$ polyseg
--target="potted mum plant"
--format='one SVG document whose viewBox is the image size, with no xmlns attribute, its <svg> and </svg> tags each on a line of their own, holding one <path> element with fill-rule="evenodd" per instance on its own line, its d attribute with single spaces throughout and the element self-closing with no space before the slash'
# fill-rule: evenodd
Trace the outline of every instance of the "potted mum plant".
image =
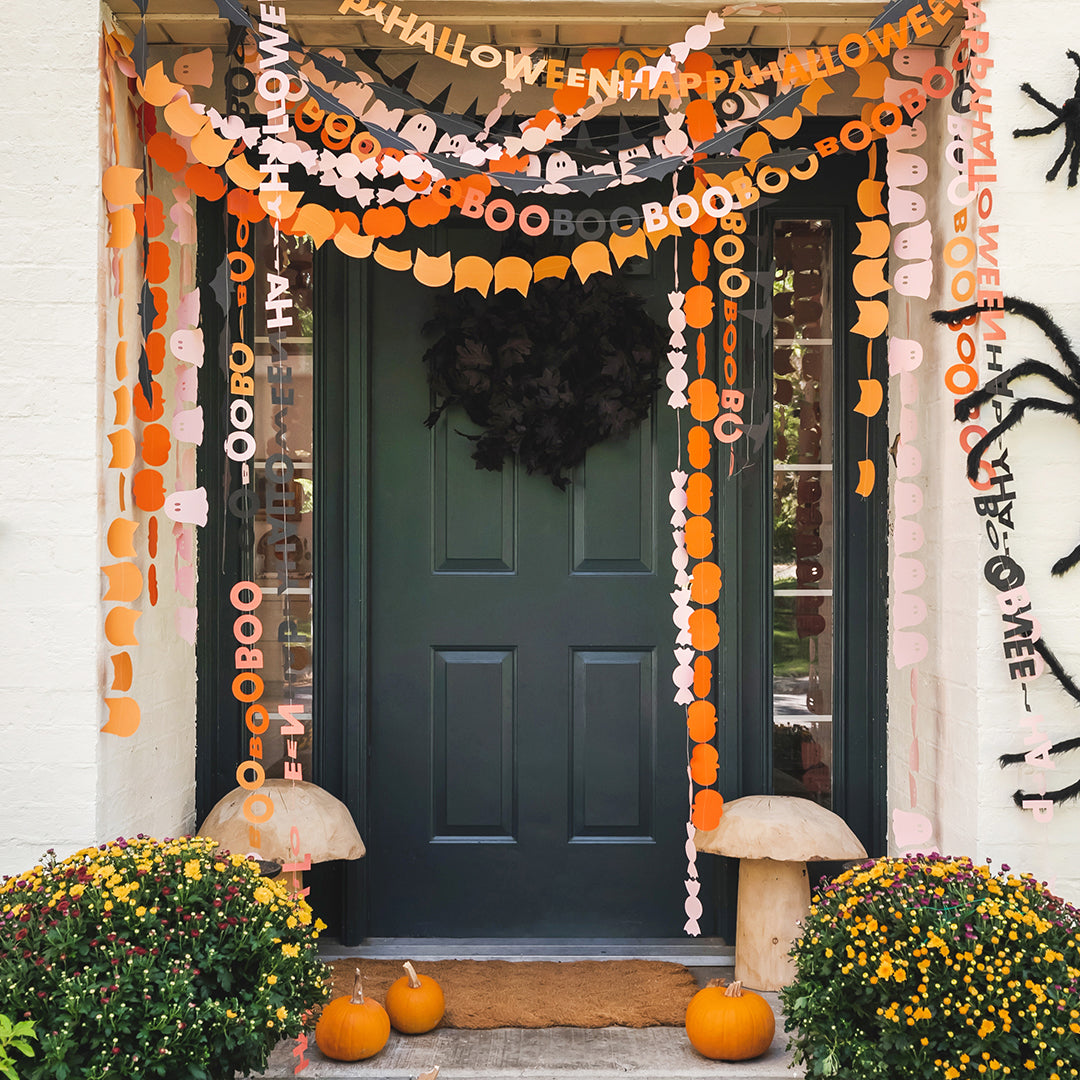
<svg viewBox="0 0 1080 1080">
<path fill-rule="evenodd" d="M 796 1061 L 805 1063 L 808 1076 L 875 1080 L 902 1076 L 907 1080 L 955 1080 L 962 1077 L 1022 1077 L 1034 1080 L 1063 1080 L 1080 1074 L 1080 912 L 1030 877 L 958 857 L 920 855 L 867 862 L 822 886 L 793 948 L 797 978 L 780 992 Z"/>
<path fill-rule="evenodd" d="M 82 850 L 60 862 L 51 851 L 40 866 L 0 884 L 0 1012 L 34 1023 L 40 1045 L 35 1059 L 19 1065 L 25 1080 L 103 1080 L 107 1077 L 183 1077 L 198 1080 L 232 1080 L 235 1072 L 263 1071 L 273 1044 L 314 1025 L 313 1013 L 327 996 L 315 943 L 322 925 L 304 900 L 290 896 L 284 882 L 262 879 L 256 862 L 220 852 L 214 839 L 202 837 L 159 840 L 141 836 Z"/>
</svg>

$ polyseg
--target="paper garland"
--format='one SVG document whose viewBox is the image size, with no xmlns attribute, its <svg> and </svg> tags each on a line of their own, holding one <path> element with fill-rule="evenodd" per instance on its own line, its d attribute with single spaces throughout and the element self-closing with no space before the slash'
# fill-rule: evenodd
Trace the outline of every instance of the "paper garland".
<svg viewBox="0 0 1080 1080">
<path fill-rule="evenodd" d="M 854 283 L 863 298 L 854 332 L 870 340 L 885 332 L 880 215 L 876 136 L 903 132 L 901 106 L 875 105 L 883 59 L 950 19 L 957 0 L 926 6 L 893 2 L 865 34 L 848 35 L 839 50 L 787 50 L 776 63 L 748 70 L 739 59 L 721 70 L 704 51 L 722 20 L 713 13 L 660 56 L 633 69 L 617 51 L 597 50 L 552 88 L 552 106 L 508 131 L 501 114 L 519 88 L 552 77 L 552 59 L 476 45 L 465 54 L 464 37 L 393 6 L 346 0 L 341 6 L 457 66 L 505 67 L 509 85 L 485 123 L 427 111 L 404 120 L 417 102 L 346 68 L 335 56 L 304 53 L 297 69 L 282 7 L 257 27 L 233 0 L 217 0 L 221 14 L 256 31 L 264 64 L 257 68 L 241 48 L 230 69 L 251 77 L 253 106 L 267 115 L 261 126 L 238 112 L 222 116 L 193 100 L 192 87 L 212 84 L 212 56 L 193 53 L 180 58 L 169 80 L 161 64 L 149 67 L 136 41 L 129 61 L 141 96 L 165 121 L 145 142 L 159 173 L 172 173 L 176 200 L 168 211 L 180 234 L 193 238 L 190 194 L 226 202 L 235 232 L 270 215 L 276 228 L 413 276 L 423 284 L 473 290 L 485 297 L 511 288 L 526 296 L 533 282 L 575 273 L 582 284 L 656 248 L 669 236 L 690 238 L 693 285 L 671 294 L 668 405 L 694 417 L 685 444 L 690 470 L 672 470 L 676 702 L 687 707 L 691 812 L 687 850 L 692 871 L 693 828 L 715 828 L 723 804 L 716 783 L 715 708 L 709 716 L 713 652 L 720 641 L 714 605 L 721 589 L 721 569 L 712 556 L 710 459 L 726 443 L 728 474 L 736 467 L 731 445 L 751 432 L 749 390 L 740 387 L 733 357 L 739 303 L 756 282 L 741 266 L 746 206 L 814 173 L 825 155 L 870 147 L 864 226 Z M 636 206 L 570 221 L 581 239 L 566 254 L 536 261 L 428 254 L 422 247 L 387 244 L 408 229 L 444 221 L 452 212 L 481 219 L 492 229 L 537 227 L 543 218 L 534 206 L 501 197 L 540 192 L 571 195 L 662 177 L 693 166 L 694 192 L 675 196 L 658 221 Z M 148 412 L 156 407 L 152 376 L 167 299 L 154 293 L 166 271 L 145 211 L 140 224 L 112 199 L 108 225 L 119 247 L 143 235 L 145 353 L 141 384 Z M 768 138 L 791 139 L 828 87 L 827 74 L 858 68 L 865 114 L 815 150 L 776 155 Z M 595 148 L 583 125 L 621 95 L 668 99 L 658 128 L 646 141 L 631 137 L 613 153 Z M 183 365 L 202 359 L 195 306 L 169 340 L 179 375 L 172 442 L 201 438 L 201 410 Z M 181 522 L 205 520 L 206 493 L 181 485 L 159 508 Z M 735 370 L 725 382 L 708 378 L 704 331 L 722 313 L 725 327 L 722 371 Z M 883 402 L 882 384 L 869 367 L 857 411 L 870 423 Z M 904 149 L 890 146 L 889 190 L 908 191 L 919 182 L 903 183 Z M 169 457 L 161 433 L 153 430 L 142 446 L 146 468 Z M 893 277 L 896 291 L 930 288 L 912 255 L 907 275 Z M 232 342 L 230 378 L 248 378 L 243 346 L 250 348 L 242 332 Z M 695 932 L 701 909 L 693 873 L 688 873 L 687 932 Z M 229 263 L 238 310 L 246 264 L 238 242 Z M 137 585 L 126 569 L 109 574 L 110 596 L 127 596 Z M 234 448 L 242 448 L 247 412 L 229 408 Z M 120 422 L 111 440 L 120 461 L 135 462 Z M 161 497 L 148 472 L 137 493 L 147 505 Z M 870 494 L 874 462 L 860 462 L 860 494 Z M 929 238 L 908 231 L 903 251 L 920 251 Z M 288 296 L 271 282 L 267 295 L 282 306 Z M 115 193 L 137 179 L 114 173 Z M 176 533 L 178 588 L 181 552 L 191 549 Z M 601 239 L 581 231 L 601 225 L 612 234 Z M 128 671 L 120 654 L 113 662 L 121 682 Z M 285 723 L 297 724 L 293 705 L 285 703 Z M 758 315 L 751 298 L 743 301 L 749 318 Z M 685 331 L 697 332 L 688 358 Z M 757 127 L 730 119 L 729 108 Z"/>
</svg>

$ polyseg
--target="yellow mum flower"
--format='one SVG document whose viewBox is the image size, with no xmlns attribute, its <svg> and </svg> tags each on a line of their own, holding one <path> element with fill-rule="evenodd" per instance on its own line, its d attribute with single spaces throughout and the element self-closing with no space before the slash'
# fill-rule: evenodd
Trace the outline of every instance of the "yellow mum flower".
<svg viewBox="0 0 1080 1080">
<path fill-rule="evenodd" d="M 276 975 L 271 974 L 266 976 L 266 980 L 270 985 L 274 985 L 278 982 Z"/>
<path fill-rule="evenodd" d="M 276 1011 L 275 1015 L 279 1021 L 283 1021 L 287 1015 L 287 1011 L 284 1006 L 280 1006 Z"/>
<path fill-rule="evenodd" d="M 191 859 L 184 864 L 183 871 L 186 877 L 193 880 L 201 880 L 201 867 L 198 859 Z"/>
<path fill-rule="evenodd" d="M 262 885 L 255 888 L 253 895 L 256 901 L 261 904 L 266 904 L 272 899 L 272 893 L 266 886 Z"/>
<path fill-rule="evenodd" d="M 281 947 L 283 955 L 294 958 L 298 956 L 299 950 L 299 946 L 296 944 L 283 943 Z"/>
</svg>

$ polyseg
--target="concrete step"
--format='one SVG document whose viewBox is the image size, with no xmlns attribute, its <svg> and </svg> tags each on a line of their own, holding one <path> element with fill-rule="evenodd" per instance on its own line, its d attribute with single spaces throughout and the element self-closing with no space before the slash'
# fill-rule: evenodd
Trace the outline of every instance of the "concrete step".
<svg viewBox="0 0 1080 1080">
<path fill-rule="evenodd" d="M 591 1029 L 572 1028 L 467 1030 L 439 1029 L 423 1036 L 402 1036 L 393 1031 L 386 1047 L 374 1058 L 354 1063 L 335 1062 L 322 1056 L 311 1039 L 307 1054 L 310 1064 L 299 1074 L 306 1078 L 336 1078 L 340 1080 L 414 1080 L 438 1064 L 440 1080 L 634 1080 L 751 1080 L 792 1080 L 806 1075 L 802 1067 L 792 1067 L 776 994 L 765 994 L 777 1015 L 777 1028 L 771 1049 L 759 1059 L 742 1062 L 713 1062 L 699 1055 L 690 1045 L 682 1028 L 613 1028 Z M 292 1077 L 299 1059 L 293 1053 L 295 1042 L 285 1041 L 275 1049 L 264 1077 L 276 1080 Z"/>
</svg>

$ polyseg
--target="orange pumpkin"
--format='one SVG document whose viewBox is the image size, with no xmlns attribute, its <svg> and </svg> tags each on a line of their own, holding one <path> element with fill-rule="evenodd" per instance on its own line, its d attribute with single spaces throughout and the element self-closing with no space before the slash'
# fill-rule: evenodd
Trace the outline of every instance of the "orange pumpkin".
<svg viewBox="0 0 1080 1080">
<path fill-rule="evenodd" d="M 389 1037 L 390 1023 L 387 1013 L 380 1003 L 363 995 L 360 971 L 356 969 L 353 994 L 336 997 L 324 1007 L 315 1030 L 316 1043 L 323 1054 L 336 1060 L 355 1061 L 371 1057 L 383 1049 Z"/>
<path fill-rule="evenodd" d="M 398 1031 L 405 1034 L 417 1034 L 430 1031 L 438 1025 L 445 1013 L 445 999 L 442 989 L 434 979 L 425 975 L 418 975 L 411 962 L 407 962 L 403 965 L 407 974 L 394 982 L 388 990 L 386 996 L 386 1008 L 392 1026 Z"/>
<path fill-rule="evenodd" d="M 742 989 L 741 983 L 736 981 L 725 987 L 720 980 L 713 980 L 693 997 L 687 1009 L 685 1025 L 689 1040 L 698 1052 L 713 1060 L 737 1061 L 758 1057 L 770 1047 L 775 1029 L 775 1018 L 771 1007 L 759 994 Z"/>
</svg>

